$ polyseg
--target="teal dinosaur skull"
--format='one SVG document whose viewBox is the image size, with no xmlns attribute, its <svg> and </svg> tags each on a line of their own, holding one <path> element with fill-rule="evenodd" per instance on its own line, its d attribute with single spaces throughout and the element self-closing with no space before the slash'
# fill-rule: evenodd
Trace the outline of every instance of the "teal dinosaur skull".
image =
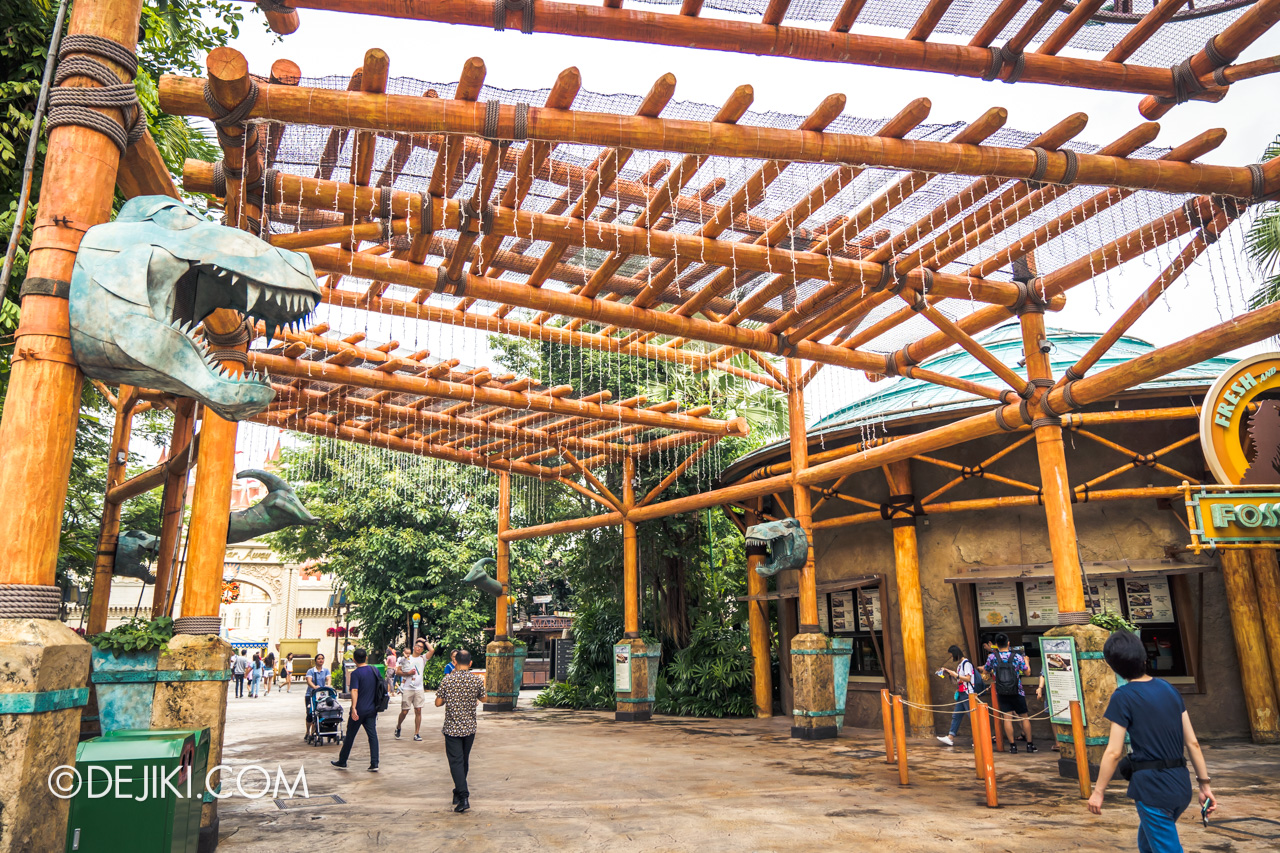
<svg viewBox="0 0 1280 853">
<path fill-rule="evenodd" d="M 255 478 L 268 487 L 268 494 L 251 508 L 230 513 L 227 540 L 228 544 L 245 541 L 292 526 L 317 524 L 318 520 L 309 513 L 286 481 L 270 472 L 254 469 L 237 472 L 236 478 Z"/>
<path fill-rule="evenodd" d="M 746 552 L 748 556 L 763 555 L 767 558 L 755 568 L 760 576 L 771 576 L 780 571 L 801 568 L 807 560 L 809 543 L 803 527 L 797 519 L 788 518 L 752 526 L 746 532 Z"/>
<path fill-rule="evenodd" d="M 143 196 L 127 201 L 114 221 L 91 227 L 85 234 L 76 259 L 70 292 L 71 345 L 76 361 L 88 377 L 115 384 L 122 383 L 165 391 L 199 400 L 225 419 L 242 420 L 264 411 L 275 394 L 268 383 L 256 375 L 232 377 L 209 358 L 207 346 L 193 336 L 195 327 L 217 308 L 230 308 L 266 325 L 269 337 L 281 327 L 302 324 L 321 297 L 309 257 L 273 246 L 245 232 L 206 221 L 196 211 L 167 196 Z"/>
<path fill-rule="evenodd" d="M 503 594 L 503 588 L 500 582 L 488 575 L 485 571 L 485 567 L 489 565 L 496 565 L 496 560 L 487 557 L 479 559 L 464 578 L 463 582 L 473 586 L 496 598 Z"/>
<path fill-rule="evenodd" d="M 157 537 L 142 531 L 130 530 L 119 536 L 112 573 L 117 576 L 129 577 L 141 580 L 146 584 L 155 584 L 156 576 L 146 569 L 146 564 L 158 554 L 159 541 Z"/>
</svg>

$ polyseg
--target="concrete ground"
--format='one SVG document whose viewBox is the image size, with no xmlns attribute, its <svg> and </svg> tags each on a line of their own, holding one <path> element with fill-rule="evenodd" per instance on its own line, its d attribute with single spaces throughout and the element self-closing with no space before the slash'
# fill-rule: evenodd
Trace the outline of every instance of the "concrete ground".
<svg viewBox="0 0 1280 853">
<path fill-rule="evenodd" d="M 896 767 L 885 764 L 883 738 L 876 730 L 847 730 L 835 741 L 803 742 L 790 739 L 786 720 L 715 720 L 661 717 L 645 724 L 614 723 L 612 714 L 535 709 L 526 691 L 516 713 L 482 714 L 471 763 L 472 810 L 460 816 L 451 811 L 451 787 L 440 731 L 443 709 L 424 708 L 421 744 L 411 741 L 412 714 L 402 740 L 392 738 L 396 713 L 380 714 L 381 773 L 367 773 L 368 749 L 361 733 L 346 772 L 329 767 L 338 747 L 304 745 L 302 689 L 296 685 L 292 693 L 229 701 L 225 764 L 282 767 L 290 778 L 305 768 L 310 799 L 225 799 L 220 805 L 222 850 L 281 852 L 379 848 L 421 851 L 698 851 L 945 851 L 1136 851 L 1136 815 L 1120 786 L 1112 784 L 1103 816 L 1088 815 L 1074 779 L 1058 778 L 1055 752 L 996 756 L 1001 808 L 987 809 L 967 736 L 952 750 L 929 738 L 909 741 L 911 786 L 899 788 Z M 1244 853 L 1280 850 L 1280 748 L 1233 742 L 1205 745 L 1221 808 L 1208 830 L 1200 826 L 1198 809 L 1188 809 L 1179 824 L 1187 850 Z M 261 789 L 261 776 L 245 775 L 245 788 Z"/>
</svg>

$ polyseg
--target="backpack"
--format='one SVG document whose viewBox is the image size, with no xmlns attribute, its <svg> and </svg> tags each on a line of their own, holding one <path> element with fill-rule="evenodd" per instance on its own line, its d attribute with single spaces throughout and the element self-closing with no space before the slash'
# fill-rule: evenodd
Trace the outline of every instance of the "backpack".
<svg viewBox="0 0 1280 853">
<path fill-rule="evenodd" d="M 996 657 L 997 662 L 994 672 L 995 678 L 994 682 L 995 692 L 999 695 L 1018 695 L 1019 677 L 1017 669 L 1013 662 L 1014 655 L 1010 651 L 1008 659 L 1002 658 L 1001 653 L 997 652 Z"/>
<path fill-rule="evenodd" d="M 388 710 L 390 697 L 384 678 L 376 678 L 374 692 L 374 704 L 376 712 L 384 712 Z"/>
</svg>

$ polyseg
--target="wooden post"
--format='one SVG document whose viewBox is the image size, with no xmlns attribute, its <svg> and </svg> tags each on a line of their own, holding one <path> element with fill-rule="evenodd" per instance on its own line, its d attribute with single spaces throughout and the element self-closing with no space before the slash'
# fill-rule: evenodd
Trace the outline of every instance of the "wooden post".
<svg viewBox="0 0 1280 853">
<path fill-rule="evenodd" d="M 969 714 L 973 742 L 975 770 L 976 778 L 980 781 L 984 779 L 984 756 L 981 718 L 986 712 L 984 704 L 978 700 L 976 694 L 970 692 L 968 696 L 970 713 Z"/>
<path fill-rule="evenodd" d="M 1221 549 L 1220 554 L 1223 576 L 1249 723 L 1254 743 L 1272 743 L 1280 741 L 1280 720 L 1277 715 L 1277 698 L 1268 667 L 1269 658 L 1266 640 L 1266 633 L 1254 587 L 1254 580 L 1248 555 L 1243 549 Z"/>
<path fill-rule="evenodd" d="M 496 580 L 502 585 L 502 593 L 496 600 L 494 641 L 504 641 L 508 639 L 509 577 L 510 543 L 500 537 L 510 527 L 511 497 L 511 483 L 510 474 L 506 472 L 498 472 L 499 484 L 499 496 L 497 526 L 498 534 L 496 550 Z"/>
<path fill-rule="evenodd" d="M 753 665 L 753 692 L 756 718 L 772 717 L 772 672 L 769 635 L 768 602 L 764 600 L 749 600 L 747 604 L 748 610 L 748 623 Z M 767 593 L 767 581 L 755 570 L 763 559 L 763 555 L 747 555 L 747 587 L 748 597 L 762 596 Z M 748 512 L 746 516 L 747 528 L 759 523 L 759 498 L 756 502 L 757 512 Z"/>
<path fill-rule="evenodd" d="M 181 532 L 188 480 L 189 466 L 184 464 L 173 468 L 166 472 L 162 496 L 161 523 L 152 606 L 152 619 L 167 614 L 172 597 L 170 593 L 175 581 L 173 569 L 181 542 Z M 189 400 L 177 406 L 169 449 L 170 462 L 185 446 L 190 454 L 190 445 L 194 437 L 194 401 Z"/>
<path fill-rule="evenodd" d="M 634 482 L 636 466 L 634 457 L 629 455 L 623 458 L 623 535 L 624 613 L 624 637 L 630 639 L 640 638 L 639 598 L 640 592 L 637 533 L 635 524 L 626 517 L 635 504 Z"/>
<path fill-rule="evenodd" d="M 988 741 L 990 741 L 991 733 L 991 727 L 994 726 L 994 746 L 996 750 L 1003 752 L 1005 747 L 1004 740 L 1004 712 L 998 708 L 998 701 L 993 694 L 993 701 L 990 706 L 990 714 L 987 722 L 988 730 Z"/>
<path fill-rule="evenodd" d="M 892 704 L 892 697 L 888 689 L 881 689 L 881 704 L 883 731 L 886 751 L 886 764 L 892 764 L 896 762 Z"/>
<path fill-rule="evenodd" d="M 906 677 L 905 684 L 908 700 L 916 706 L 931 705 L 923 610 L 917 534 L 913 510 L 909 508 L 891 517 L 898 599 L 900 632 L 902 640 Z M 886 472 L 892 505 L 907 503 L 910 508 L 914 503 L 910 465 L 907 459 L 889 464 Z M 925 707 L 912 707 L 910 711 L 912 732 L 919 737 L 933 729 L 932 713 Z"/>
<path fill-rule="evenodd" d="M 1072 492 L 1067 472 L 1060 420 L 1037 409 L 1034 423 L 1042 490 L 1054 569 L 1054 581 L 1059 613 L 1059 624 L 1082 624 L 1088 621 L 1072 506 Z M 1028 376 L 1031 383 L 1047 391 L 1053 384 L 1047 353 L 1042 350 L 1046 340 L 1043 314 L 1028 311 L 1020 316 Z"/>
<path fill-rule="evenodd" d="M 499 472 L 499 495 L 497 525 L 496 578 L 503 588 L 495 603 L 495 623 L 493 640 L 486 646 L 486 658 L 489 662 L 486 668 L 484 710 L 495 712 L 515 710 L 518 701 L 520 686 L 515 677 L 516 646 L 509 639 L 509 593 L 510 543 L 501 538 L 502 532 L 509 528 L 511 504 L 511 482 L 509 472 Z"/>
<path fill-rule="evenodd" d="M 1275 550 L 1259 548 L 1249 549 L 1257 599 L 1265 635 L 1265 644 L 1269 654 L 1272 683 L 1278 700 L 1280 702 L 1280 571 Z M 1258 664 L 1257 660 L 1249 662 L 1252 667 Z"/>
<path fill-rule="evenodd" d="M 982 722 L 981 743 L 983 762 L 983 778 L 985 782 L 986 803 L 989 808 L 994 808 L 998 807 L 994 760 L 991 739 L 991 727 L 990 718 L 984 710 L 979 716 Z"/>
<path fill-rule="evenodd" d="M 97 545 L 91 603 L 86 626 L 86 635 L 91 636 L 106 630 L 114 564 L 120 529 L 122 504 L 107 497 L 104 501 Z M 133 411 L 136 400 L 136 389 L 128 385 L 120 386 L 107 469 L 107 490 L 123 481 L 126 475 Z"/>
<path fill-rule="evenodd" d="M 803 372 L 800 359 L 788 358 L 787 363 L 789 432 L 793 482 L 792 489 L 795 517 L 799 521 L 809 540 L 809 547 L 806 561 L 800 572 L 799 585 L 799 633 L 820 633 L 817 598 L 811 503 L 809 488 L 794 481 L 795 475 L 808 467 L 808 450 L 802 379 Z"/>
<path fill-rule="evenodd" d="M 1091 795 L 1091 782 L 1087 748 L 1087 741 L 1080 704 L 1078 700 L 1070 700 L 1070 707 L 1071 724 L 1078 779 L 1081 799 L 1088 799 Z"/>
<path fill-rule="evenodd" d="M 906 743 L 905 709 L 900 695 L 894 695 L 893 700 L 893 711 L 894 729 L 899 779 L 900 786 L 909 786 Z"/>
</svg>

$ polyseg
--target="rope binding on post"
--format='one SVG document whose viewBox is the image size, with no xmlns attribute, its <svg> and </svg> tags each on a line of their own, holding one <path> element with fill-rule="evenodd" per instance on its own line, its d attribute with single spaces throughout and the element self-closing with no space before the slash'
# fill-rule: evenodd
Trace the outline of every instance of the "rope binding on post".
<svg viewBox="0 0 1280 853">
<path fill-rule="evenodd" d="M 112 62 L 124 68 L 131 78 L 136 77 L 138 66 L 136 54 L 117 42 L 97 35 L 77 34 L 66 36 L 61 42 L 58 67 L 49 96 L 48 129 L 63 126 L 80 126 L 95 130 L 109 138 L 122 154 L 147 132 L 147 122 L 132 82 L 123 82 L 110 67 L 88 56 L 95 56 Z M 101 88 L 65 86 L 66 79 L 77 76 L 88 78 L 98 83 Z M 124 115 L 124 126 L 102 113 L 97 109 L 119 109 Z"/>
<path fill-rule="evenodd" d="M 532 34 L 534 30 L 534 5 L 533 0 L 494 0 L 494 30 L 501 32 L 505 30 L 508 11 L 524 11 L 521 23 L 521 32 L 525 34 Z"/>
<path fill-rule="evenodd" d="M 62 589 L 57 586 L 13 584 L 0 584 L 0 618 L 14 618 L 57 619 L 62 601 Z"/>
</svg>

